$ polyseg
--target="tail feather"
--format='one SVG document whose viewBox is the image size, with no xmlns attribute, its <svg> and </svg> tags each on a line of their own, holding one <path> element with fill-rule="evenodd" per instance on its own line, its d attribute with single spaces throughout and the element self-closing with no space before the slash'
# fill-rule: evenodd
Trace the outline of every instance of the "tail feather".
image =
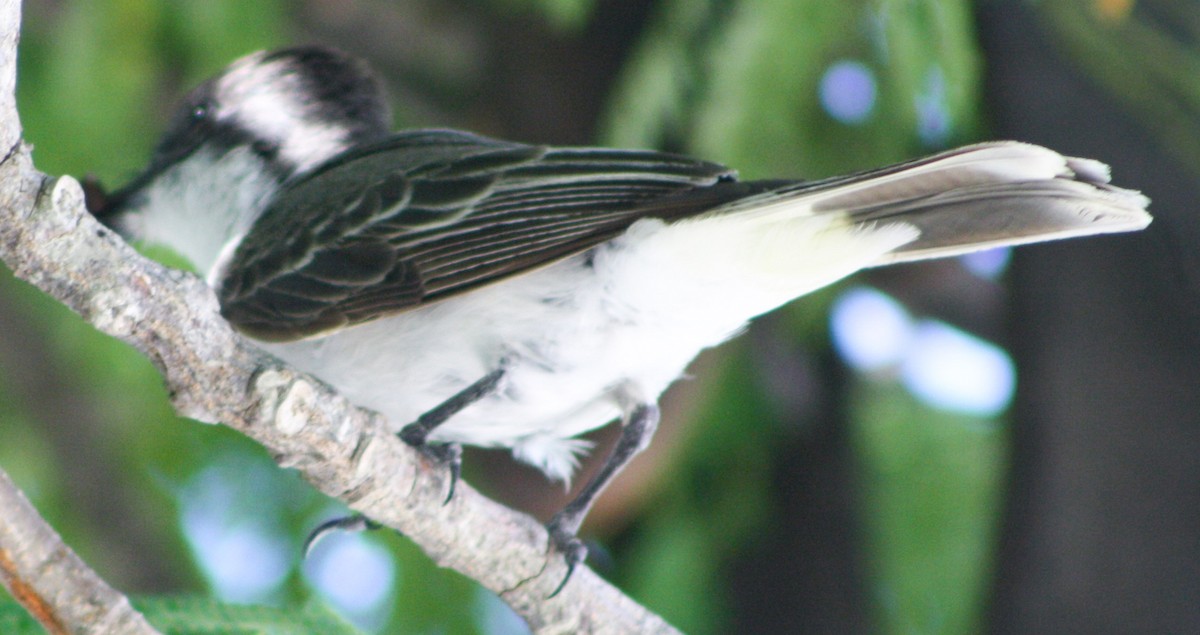
<svg viewBox="0 0 1200 635">
<path fill-rule="evenodd" d="M 1017 142 L 997 142 L 964 147 L 934 156 L 850 176 L 782 186 L 723 207 L 720 212 L 742 212 L 767 222 L 800 215 L 841 214 L 863 229 L 886 224 L 903 224 L 917 229 L 916 238 L 881 256 L 872 266 L 958 255 L 989 248 L 1096 234 L 1132 231 L 1144 228 L 1152 219 L 1145 209 L 1150 200 L 1137 192 L 1109 185 L 1109 166 L 1097 161 L 1064 156 L 1043 147 Z"/>
<path fill-rule="evenodd" d="M 871 207 L 885 202 L 917 200 L 943 193 L 996 183 L 1034 181 L 1073 176 L 1066 157 L 1043 147 L 1016 142 L 995 142 L 963 147 L 927 157 L 875 170 L 821 182 L 822 196 L 813 204 L 816 211 L 831 210 L 852 211 L 860 207 Z M 1096 176 L 1099 170 L 1093 166 L 1088 171 L 1089 176 Z"/>
<path fill-rule="evenodd" d="M 875 266 L 933 258 L 953 256 L 984 249 L 1098 234 L 1132 231 L 1144 228 L 1152 220 L 1144 209 L 1149 201 L 1138 193 L 1102 185 L 1062 179 L 1031 182 L 999 183 L 954 190 L 917 201 L 889 203 L 864 213 L 852 212 L 851 217 L 860 222 L 877 222 L 891 217 L 914 227 L 920 232 L 916 239 L 885 255 Z"/>
</svg>

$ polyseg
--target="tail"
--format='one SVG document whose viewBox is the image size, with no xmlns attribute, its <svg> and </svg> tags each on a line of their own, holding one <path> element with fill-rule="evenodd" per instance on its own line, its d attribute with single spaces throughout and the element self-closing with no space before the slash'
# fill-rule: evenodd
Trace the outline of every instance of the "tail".
<svg viewBox="0 0 1200 635">
<path fill-rule="evenodd" d="M 1145 209 L 1150 201 L 1140 193 L 1109 185 L 1109 166 L 1094 160 L 1066 157 L 1043 147 L 1016 142 L 997 142 L 964 147 L 922 159 L 846 177 L 780 186 L 720 208 L 721 213 L 742 212 L 768 222 L 790 216 L 836 214 L 850 220 L 852 225 L 868 232 L 876 226 L 901 225 L 915 229 L 913 239 L 884 253 L 867 267 L 958 255 L 989 248 L 1097 234 L 1133 231 L 1146 227 L 1152 219 Z"/>
<path fill-rule="evenodd" d="M 1007 142 L 968 147 L 879 170 L 817 182 L 724 181 L 709 187 L 693 189 L 675 199 L 656 199 L 654 213 L 667 221 L 636 222 L 593 265 L 605 271 L 622 306 L 634 307 L 644 323 L 675 324 L 681 307 L 700 307 L 689 326 L 707 346 L 733 334 L 745 321 L 866 267 L 961 254 L 992 247 L 1143 228 L 1151 221 L 1143 195 L 1108 185 L 1108 167 L 1092 160 L 1068 158 L 1038 146 Z"/>
</svg>

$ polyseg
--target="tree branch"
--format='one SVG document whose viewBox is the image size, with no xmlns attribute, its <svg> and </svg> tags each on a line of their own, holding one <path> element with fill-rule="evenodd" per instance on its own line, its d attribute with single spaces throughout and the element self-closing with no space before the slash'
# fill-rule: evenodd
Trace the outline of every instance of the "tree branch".
<svg viewBox="0 0 1200 635">
<path fill-rule="evenodd" d="M 0 470 L 0 568 L 0 580 L 14 598 L 51 634 L 78 633 L 123 635 L 158 633 L 130 604 L 128 599 L 109 586 L 74 553 L 39 515 L 4 471 Z"/>
<path fill-rule="evenodd" d="M 17 0 L 0 0 L 0 155 L 0 257 L 19 276 L 62 302 L 103 332 L 127 342 L 147 356 L 163 374 L 177 412 L 200 421 L 225 423 L 267 447 L 279 465 L 296 469 L 316 488 L 414 540 L 437 564 L 458 570 L 501 596 L 538 632 L 616 632 L 671 633 L 675 630 L 583 566 L 558 596 L 547 599 L 566 573 L 562 558 L 548 552 L 546 531 L 534 520 L 489 500 L 461 482 L 451 503 L 442 505 L 448 485 L 441 470 L 433 469 L 391 433 L 380 415 L 354 407 L 325 384 L 292 369 L 246 342 L 220 316 L 216 297 L 202 280 L 143 258 L 86 213 L 79 184 L 70 177 L 51 178 L 35 170 L 20 131 L 13 92 L 19 8 Z M 0 549 L 29 548 L 18 543 L 5 543 L 0 533 Z"/>
</svg>

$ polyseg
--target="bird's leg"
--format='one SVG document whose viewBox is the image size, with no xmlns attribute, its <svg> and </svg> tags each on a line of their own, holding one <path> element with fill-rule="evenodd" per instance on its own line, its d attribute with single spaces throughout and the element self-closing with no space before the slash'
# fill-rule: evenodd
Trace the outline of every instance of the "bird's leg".
<svg viewBox="0 0 1200 635">
<path fill-rule="evenodd" d="M 502 367 L 486 375 L 449 398 L 431 410 L 419 416 L 417 420 L 401 429 L 398 435 L 405 443 L 420 451 L 427 457 L 438 464 L 448 466 L 451 478 L 446 504 L 452 499 L 461 470 L 461 447 L 458 443 L 432 444 L 427 442 L 428 436 L 440 425 L 465 408 L 495 392 L 506 372 Z"/>
<path fill-rule="evenodd" d="M 550 519 L 546 526 L 552 544 L 563 556 L 568 567 L 567 574 L 550 597 L 558 594 L 570 578 L 576 566 L 586 560 L 587 548 L 576 535 L 581 524 L 597 497 L 611 481 L 628 463 L 632 458 L 647 447 L 658 425 L 660 414 L 658 407 L 652 403 L 636 405 L 627 416 L 620 437 L 602 467 L 573 500 Z"/>
<path fill-rule="evenodd" d="M 504 375 L 503 367 L 486 375 L 419 417 L 417 421 L 402 428 L 398 435 L 404 441 L 438 464 L 447 465 L 451 476 L 450 487 L 445 503 L 452 499 L 461 468 L 461 447 L 457 444 L 427 444 L 427 437 L 436 428 L 458 412 L 495 391 Z M 338 531 L 364 531 L 378 529 L 380 525 L 360 514 L 354 514 L 324 522 L 311 532 L 305 542 L 304 549 L 305 557 L 309 554 L 316 543 L 326 536 Z"/>
</svg>

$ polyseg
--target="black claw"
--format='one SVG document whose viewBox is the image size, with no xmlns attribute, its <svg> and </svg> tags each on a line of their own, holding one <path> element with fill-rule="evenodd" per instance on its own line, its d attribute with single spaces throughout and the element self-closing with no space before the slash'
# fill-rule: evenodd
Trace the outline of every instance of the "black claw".
<svg viewBox="0 0 1200 635">
<path fill-rule="evenodd" d="M 421 452 L 427 459 L 437 466 L 445 466 L 450 474 L 449 490 L 443 505 L 448 504 L 453 498 L 458 480 L 461 474 L 461 462 L 462 450 L 461 445 L 454 443 L 442 443 L 432 444 L 427 442 L 428 428 L 417 422 L 406 426 L 397 434 L 404 442 Z"/>
<path fill-rule="evenodd" d="M 563 589 L 571 578 L 577 566 L 585 561 L 589 550 L 579 538 L 559 524 L 560 517 L 556 516 L 547 525 L 551 545 L 563 558 L 567 567 L 567 572 L 563 579 L 547 599 L 557 596 Z"/>
<path fill-rule="evenodd" d="M 302 552 L 306 558 L 318 542 L 325 537 L 337 531 L 357 532 L 375 530 L 381 528 L 380 524 L 360 514 L 355 514 L 348 516 L 333 518 L 318 525 L 307 537 L 304 544 Z"/>
<path fill-rule="evenodd" d="M 437 465 L 444 465 L 450 473 L 450 479 L 448 493 L 442 505 L 448 504 L 452 500 L 461 474 L 462 454 L 461 444 L 453 443 L 447 444 L 428 444 L 418 448 Z"/>
<path fill-rule="evenodd" d="M 588 550 L 575 535 L 592 504 L 603 489 L 630 460 L 647 445 L 657 426 L 660 413 L 656 405 L 649 403 L 639 405 L 631 409 L 625 420 L 621 435 L 601 469 L 570 503 L 554 516 L 546 526 L 550 536 L 550 543 L 564 558 L 568 568 L 566 577 L 549 597 L 554 597 L 565 587 L 576 567 L 586 559 Z"/>
<path fill-rule="evenodd" d="M 505 374 L 504 368 L 500 368 L 486 375 L 457 393 L 431 410 L 418 417 L 417 421 L 406 426 L 399 431 L 398 435 L 404 442 L 418 450 L 427 458 L 437 465 L 445 465 L 449 469 L 450 475 L 449 491 L 443 504 L 447 504 L 452 500 L 461 472 L 461 446 L 455 443 L 440 444 L 428 444 L 428 437 L 439 426 L 459 411 L 491 394 L 496 390 Z"/>
</svg>

